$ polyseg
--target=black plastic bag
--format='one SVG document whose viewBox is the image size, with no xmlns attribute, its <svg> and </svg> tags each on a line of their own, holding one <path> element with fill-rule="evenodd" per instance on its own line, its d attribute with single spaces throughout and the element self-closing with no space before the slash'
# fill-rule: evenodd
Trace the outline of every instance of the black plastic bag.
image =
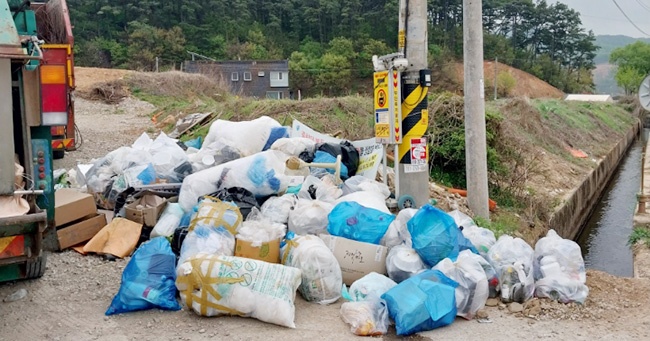
<svg viewBox="0 0 650 341">
<path fill-rule="evenodd" d="M 182 244 L 189 231 L 189 227 L 188 226 L 185 226 L 181 227 L 177 227 L 172 237 L 171 244 L 172 251 L 173 251 L 176 256 L 179 256 L 181 250 Z"/>
<path fill-rule="evenodd" d="M 347 176 L 350 177 L 354 176 L 356 174 L 359 164 L 359 154 L 356 148 L 348 141 L 343 141 L 339 144 L 329 143 L 322 143 L 316 145 L 316 150 L 325 152 L 335 157 L 341 154 L 342 158 L 342 163 L 347 167 L 348 171 Z"/>
<path fill-rule="evenodd" d="M 251 211 L 253 207 L 260 208 L 260 206 L 254 195 L 251 192 L 244 188 L 236 187 L 231 187 L 233 188 L 222 189 L 214 193 L 207 195 L 227 202 L 232 202 L 238 206 L 242 215 L 245 219 Z"/>
</svg>

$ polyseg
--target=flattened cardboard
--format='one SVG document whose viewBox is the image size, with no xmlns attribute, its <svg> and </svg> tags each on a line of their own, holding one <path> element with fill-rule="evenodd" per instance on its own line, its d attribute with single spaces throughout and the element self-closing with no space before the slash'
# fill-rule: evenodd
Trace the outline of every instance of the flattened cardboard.
<svg viewBox="0 0 650 341">
<path fill-rule="evenodd" d="M 280 263 L 280 239 L 266 243 L 264 243 L 258 247 L 253 247 L 250 242 L 238 239 L 236 241 L 235 256 L 259 260 L 264 261 L 270 263 Z"/>
<path fill-rule="evenodd" d="M 89 194 L 83 193 L 73 189 L 67 188 L 63 188 L 55 191 L 55 226 L 60 227 L 69 223 L 83 218 L 88 216 L 92 216 L 96 215 L 97 209 L 93 196 Z"/>
<path fill-rule="evenodd" d="M 66 249 L 70 247 L 89 240 L 95 236 L 107 223 L 105 214 L 99 214 L 93 217 L 73 224 L 60 229 L 57 232 L 59 242 L 60 250 Z"/>
<path fill-rule="evenodd" d="M 341 268 L 343 280 L 346 285 L 350 285 L 357 280 L 371 272 L 375 272 L 382 274 L 386 274 L 386 258 L 388 250 L 385 246 L 360 242 L 340 237 L 321 234 L 319 236 L 333 253 Z"/>
<path fill-rule="evenodd" d="M 124 258 L 132 253 L 136 246 L 141 234 L 142 225 L 120 217 L 112 219 L 111 223 L 102 228 L 84 247 L 83 251 L 87 253 L 110 254 L 120 258 Z"/>
</svg>

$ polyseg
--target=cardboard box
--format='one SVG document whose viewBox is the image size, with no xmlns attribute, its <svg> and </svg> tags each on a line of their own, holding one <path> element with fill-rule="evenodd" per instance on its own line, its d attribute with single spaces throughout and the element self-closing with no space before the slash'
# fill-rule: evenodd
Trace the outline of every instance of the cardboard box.
<svg viewBox="0 0 650 341">
<path fill-rule="evenodd" d="M 237 239 L 235 249 L 235 256 L 259 260 L 271 263 L 276 263 L 276 264 L 280 262 L 280 239 L 266 243 L 264 243 L 258 247 L 253 247 L 250 242 Z"/>
<path fill-rule="evenodd" d="M 60 251 L 70 247 L 89 240 L 95 236 L 103 227 L 107 225 L 106 216 L 103 214 L 98 214 L 93 217 L 73 223 L 70 225 L 60 228 L 57 232 Z"/>
<path fill-rule="evenodd" d="M 68 188 L 63 188 L 55 191 L 55 224 L 57 227 L 61 227 L 71 222 L 79 220 L 89 216 L 95 216 L 97 211 L 94 199 L 92 195 Z"/>
<path fill-rule="evenodd" d="M 385 246 L 360 242 L 340 237 L 321 234 L 320 237 L 330 249 L 339 263 L 342 272 L 343 282 L 348 285 L 350 285 L 357 280 L 371 272 L 375 272 L 382 274 L 386 274 L 386 258 L 388 250 Z"/>
<path fill-rule="evenodd" d="M 142 224 L 146 226 L 153 227 L 163 211 L 166 205 L 167 201 L 163 198 L 153 194 L 145 194 L 132 203 L 126 205 L 125 210 L 126 218 L 134 222 Z M 141 205 L 141 209 L 137 207 Z"/>
</svg>

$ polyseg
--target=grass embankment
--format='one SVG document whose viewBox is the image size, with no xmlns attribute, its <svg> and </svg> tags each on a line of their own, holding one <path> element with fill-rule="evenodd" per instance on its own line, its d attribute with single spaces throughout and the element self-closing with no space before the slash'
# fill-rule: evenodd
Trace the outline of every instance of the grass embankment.
<svg viewBox="0 0 650 341">
<path fill-rule="evenodd" d="M 621 105 L 593 103 L 570 102 L 554 99 L 506 99 L 487 103 L 486 110 L 490 196 L 498 202 L 500 209 L 489 224 L 498 233 L 510 233 L 518 229 L 527 240 L 534 240 L 546 232 L 545 223 L 556 206 L 561 203 L 564 195 L 579 184 L 585 176 L 618 141 L 637 119 Z M 178 73 L 144 74 L 135 73 L 123 79 L 96 86 L 91 95 L 106 99 L 105 93 L 131 95 L 155 105 L 157 109 L 152 113 L 158 128 L 164 131 L 172 130 L 178 118 L 195 112 L 213 112 L 211 119 L 248 120 L 264 115 L 272 117 L 284 125 L 290 125 L 295 118 L 319 131 L 354 140 L 373 137 L 372 98 L 353 96 L 334 98 L 317 98 L 300 101 L 284 100 L 259 100 L 234 96 L 228 92 L 226 87 L 203 76 Z M 427 133 L 430 143 L 430 160 L 432 180 L 445 186 L 465 188 L 465 148 L 463 98 L 450 93 L 430 94 L 429 101 L 430 126 Z M 208 123 L 193 129 L 183 136 L 183 140 L 206 135 L 209 128 Z M 579 158 L 572 155 L 571 150 L 583 151 L 589 157 Z"/>
</svg>

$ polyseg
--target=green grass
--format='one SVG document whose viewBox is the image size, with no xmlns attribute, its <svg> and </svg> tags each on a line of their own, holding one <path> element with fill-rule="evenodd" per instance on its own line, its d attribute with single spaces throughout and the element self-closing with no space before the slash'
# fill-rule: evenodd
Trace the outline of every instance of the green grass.
<svg viewBox="0 0 650 341">
<path fill-rule="evenodd" d="M 642 241 L 643 242 L 647 245 L 650 245 L 650 230 L 646 227 L 635 227 L 633 230 L 631 235 L 629 236 L 628 243 L 629 246 L 633 246 L 638 243 Z"/>
<path fill-rule="evenodd" d="M 513 213 L 504 211 L 497 214 L 492 215 L 491 220 L 489 221 L 480 217 L 476 217 L 474 220 L 478 226 L 486 228 L 492 231 L 497 239 L 502 235 L 506 234 L 511 235 L 516 231 L 517 231 L 520 225 L 520 218 Z"/>
</svg>

